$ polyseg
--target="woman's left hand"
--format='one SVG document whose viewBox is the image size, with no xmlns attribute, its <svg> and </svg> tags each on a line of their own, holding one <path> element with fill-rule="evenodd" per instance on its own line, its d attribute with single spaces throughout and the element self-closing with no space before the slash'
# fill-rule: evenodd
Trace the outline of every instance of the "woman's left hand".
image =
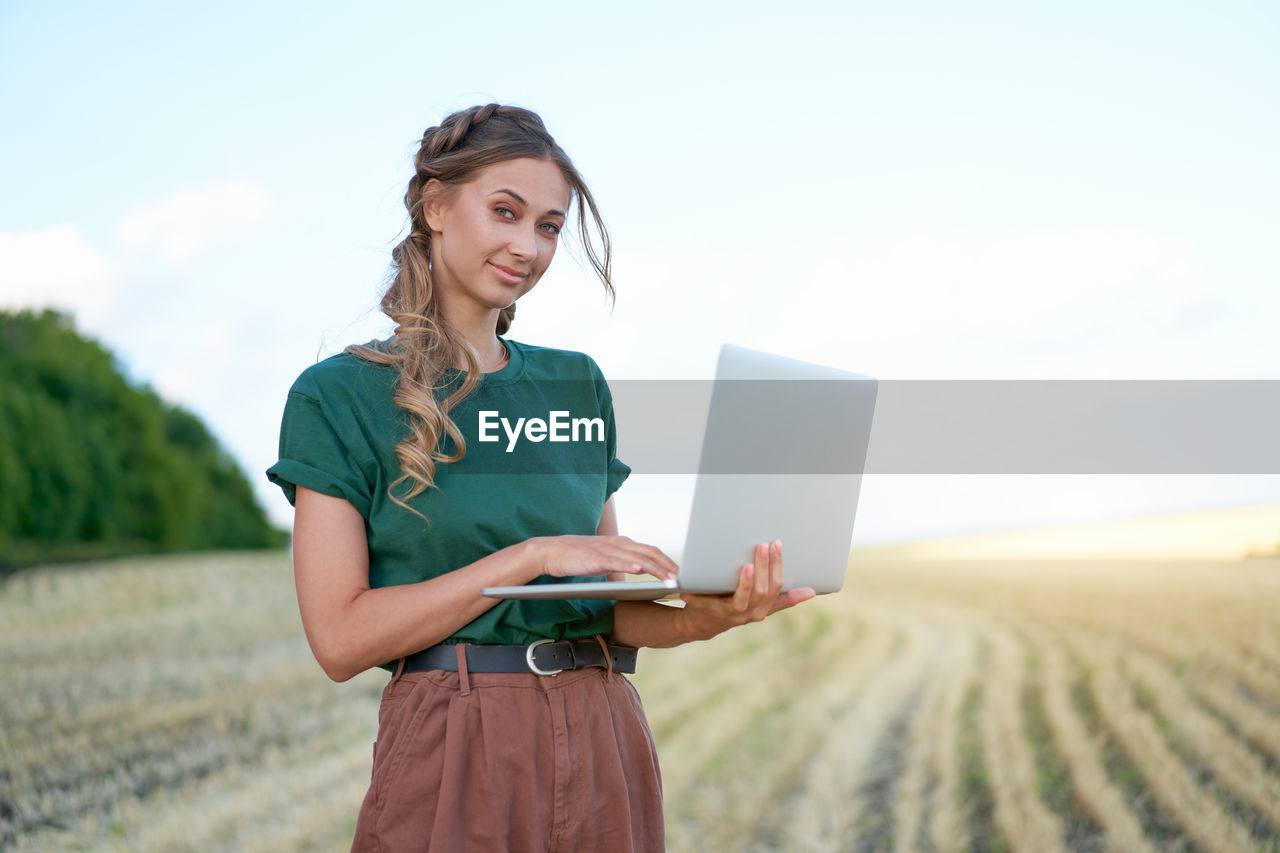
<svg viewBox="0 0 1280 853">
<path fill-rule="evenodd" d="M 814 590 L 807 587 L 797 588 L 783 593 L 783 563 L 780 540 L 756 546 L 753 557 L 755 562 L 741 566 L 737 587 L 732 595 L 708 595 L 682 594 L 681 598 L 685 604 L 682 613 L 686 621 L 686 628 L 692 638 L 707 639 L 733 627 L 762 620 L 772 614 L 814 597 Z"/>
</svg>

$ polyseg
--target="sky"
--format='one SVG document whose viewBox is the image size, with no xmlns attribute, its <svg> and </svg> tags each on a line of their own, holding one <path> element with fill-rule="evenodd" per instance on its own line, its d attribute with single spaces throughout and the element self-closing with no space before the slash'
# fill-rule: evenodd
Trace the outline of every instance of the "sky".
<svg viewBox="0 0 1280 853">
<path fill-rule="evenodd" d="M 0 307 L 55 305 L 117 354 L 131 378 L 198 413 L 242 464 L 274 521 L 287 527 L 292 511 L 262 473 L 275 459 L 280 413 L 291 380 L 317 359 L 391 330 L 377 308 L 390 253 L 406 222 L 402 197 L 417 139 L 450 111 L 491 100 L 535 109 L 589 181 L 613 236 L 617 302 L 610 306 L 571 242 L 520 306 L 512 338 L 591 353 L 611 379 L 710 378 L 719 344 L 728 342 L 888 378 L 1279 379 L 1280 226 L 1280 8 L 1270 3 L 839 3 L 453 4 L 0 2 L 0 27 Z M 1172 510 L 1280 500 L 1280 477 L 882 477 L 864 482 L 855 543 Z M 623 532 L 667 546 L 680 543 L 690 480 L 637 473 L 618 496 Z"/>
</svg>

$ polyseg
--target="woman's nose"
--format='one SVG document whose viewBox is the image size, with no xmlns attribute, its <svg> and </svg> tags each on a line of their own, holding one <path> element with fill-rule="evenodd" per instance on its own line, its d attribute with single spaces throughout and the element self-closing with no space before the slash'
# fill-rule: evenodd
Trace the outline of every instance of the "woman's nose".
<svg viewBox="0 0 1280 853">
<path fill-rule="evenodd" d="M 536 235 L 532 229 L 517 229 L 509 245 L 509 249 L 513 255 L 523 258 L 534 259 L 537 255 L 537 248 Z"/>
</svg>

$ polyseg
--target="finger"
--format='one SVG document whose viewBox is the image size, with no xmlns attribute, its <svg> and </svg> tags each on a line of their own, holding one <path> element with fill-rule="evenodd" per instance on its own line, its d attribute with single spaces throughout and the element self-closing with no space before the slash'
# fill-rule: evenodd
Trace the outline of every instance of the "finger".
<svg viewBox="0 0 1280 853">
<path fill-rule="evenodd" d="M 739 612 L 745 612 L 749 606 L 753 587 L 754 571 L 752 564 L 745 564 L 740 568 L 739 580 L 732 601 L 734 609 Z"/>
<path fill-rule="evenodd" d="M 756 579 L 748 617 L 748 621 L 761 621 L 774 612 L 777 597 L 781 591 L 781 570 L 776 564 L 777 560 L 773 543 L 757 545 L 755 571 Z"/>
<path fill-rule="evenodd" d="M 630 564 L 634 569 L 634 573 L 646 573 L 658 580 L 665 581 L 676 576 L 664 567 L 646 559 L 642 562 L 633 562 Z"/>
<path fill-rule="evenodd" d="M 806 587 L 802 587 L 793 589 L 778 596 L 770 612 L 776 612 L 793 606 L 816 597 L 816 593 L 812 588 Z"/>
<path fill-rule="evenodd" d="M 630 555 L 616 555 L 610 557 L 606 557 L 595 570 L 586 573 L 590 574 L 609 573 L 615 572 L 633 575 L 647 573 L 664 580 L 667 574 L 653 566 L 648 566 L 640 562 L 635 561 Z"/>
<path fill-rule="evenodd" d="M 642 547 L 647 555 L 671 577 L 677 576 L 679 571 L 679 567 L 677 563 L 660 549 L 655 546 L 649 545 L 643 545 Z"/>
<path fill-rule="evenodd" d="M 754 548 L 754 603 L 758 603 L 769 595 L 769 586 L 771 581 L 769 545 L 760 544 Z"/>
<path fill-rule="evenodd" d="M 782 589 L 783 577 L 782 543 L 776 539 L 770 544 L 770 554 L 769 563 L 771 589 L 775 594 Z"/>
<path fill-rule="evenodd" d="M 627 537 L 613 537 L 613 543 L 632 554 L 638 560 L 646 561 L 659 568 L 662 574 L 657 575 L 662 578 L 674 577 L 678 574 L 679 566 L 667 555 L 660 549 L 655 546 L 635 542 Z"/>
<path fill-rule="evenodd" d="M 625 558 L 614 558 L 609 565 L 617 567 L 613 570 L 628 574 L 636 574 L 645 573 L 645 568 L 639 563 L 632 562 Z"/>
<path fill-rule="evenodd" d="M 606 547 L 606 552 L 610 560 L 609 565 L 621 567 L 613 570 L 623 571 L 632 574 L 647 573 L 660 580 L 664 580 L 671 576 L 667 569 L 644 552 L 616 546 Z"/>
</svg>

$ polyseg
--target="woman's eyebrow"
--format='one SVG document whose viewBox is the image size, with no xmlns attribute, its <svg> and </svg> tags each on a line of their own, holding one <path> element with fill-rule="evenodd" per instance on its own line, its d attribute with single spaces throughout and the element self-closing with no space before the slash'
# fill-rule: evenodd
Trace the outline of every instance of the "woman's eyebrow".
<svg viewBox="0 0 1280 853">
<path fill-rule="evenodd" d="M 517 193 L 510 189 L 505 188 L 501 188 L 490 194 L 505 193 L 513 198 L 522 205 L 527 207 L 528 203 Z M 565 213 L 557 209 L 548 210 L 548 215 L 553 215 L 562 217 L 566 217 Z"/>
</svg>

